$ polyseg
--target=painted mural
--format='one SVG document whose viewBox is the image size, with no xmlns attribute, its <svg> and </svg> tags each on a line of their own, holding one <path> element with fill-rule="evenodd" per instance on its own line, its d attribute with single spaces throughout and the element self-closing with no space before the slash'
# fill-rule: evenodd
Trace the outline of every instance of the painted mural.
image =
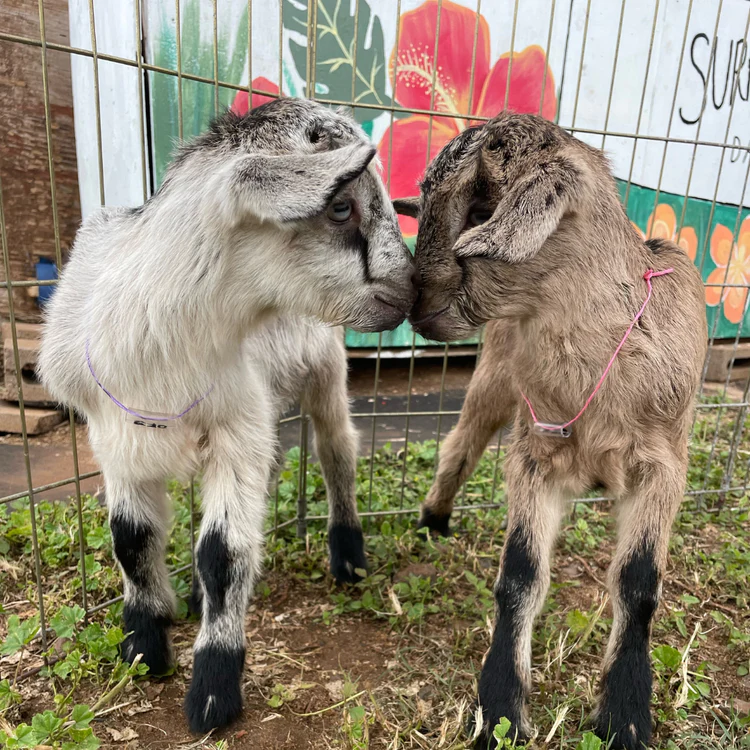
<svg viewBox="0 0 750 750">
<path fill-rule="evenodd" d="M 241 113 L 280 93 L 354 104 L 353 115 L 378 148 L 384 178 L 393 197 L 413 195 L 426 164 L 457 132 L 506 108 L 538 114 L 580 131 L 576 135 L 609 153 L 629 217 L 643 237 L 664 237 L 676 241 L 700 269 L 705 283 L 709 330 L 720 338 L 746 334 L 750 277 L 750 217 L 743 205 L 750 167 L 750 148 L 739 135 L 750 127 L 750 70 L 746 44 L 733 30 L 748 23 L 745 0 L 708 0 L 693 10 L 688 0 L 630 0 L 619 19 L 605 0 L 572 0 L 571 4 L 542 0 L 498 0 L 478 6 L 475 0 L 401 0 L 401 16 L 389 0 L 316 0 L 276 0 L 253 4 L 250 24 L 247 0 L 221 0 L 217 19 L 209 2 L 180 0 L 178 25 L 174 0 L 143 0 L 147 60 L 160 68 L 181 69 L 188 79 L 150 71 L 148 93 L 152 189 L 158 187 L 177 141 L 201 132 L 215 113 L 228 106 Z M 384 346 L 412 346 L 412 330 L 406 325 L 382 338 Z M 315 69 L 307 70 L 309 13 L 316 13 Z M 349 346 L 377 346 L 378 336 L 347 333 Z M 416 223 L 403 217 L 400 223 L 408 244 L 413 245 Z M 252 86 L 254 94 L 213 84 L 213 80 Z M 681 48 L 685 38 L 684 56 L 665 53 Z M 623 136 L 630 133 L 656 136 L 652 139 Z M 387 111 L 392 106 L 417 112 Z"/>
</svg>

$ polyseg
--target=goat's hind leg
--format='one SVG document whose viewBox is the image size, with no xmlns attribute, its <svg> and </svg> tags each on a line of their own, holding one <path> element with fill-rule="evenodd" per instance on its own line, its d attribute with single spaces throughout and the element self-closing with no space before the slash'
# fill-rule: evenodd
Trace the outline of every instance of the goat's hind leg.
<svg viewBox="0 0 750 750">
<path fill-rule="evenodd" d="M 138 654 L 142 654 L 142 663 L 147 664 L 151 673 L 157 675 L 166 673 L 171 665 L 171 652 L 169 644 L 168 629 L 172 623 L 175 604 L 173 591 L 169 581 L 165 558 L 166 536 L 169 513 L 164 482 L 125 482 L 105 476 L 106 497 L 109 510 L 109 521 L 115 556 L 122 570 L 124 583 L 124 626 L 127 636 L 122 645 L 123 658 L 131 663 Z"/>
<path fill-rule="evenodd" d="M 657 609 L 667 557 L 670 529 L 683 496 L 685 472 L 685 463 L 676 457 L 671 465 L 640 465 L 635 483 L 635 490 L 620 502 L 620 525 L 618 546 L 608 574 L 614 620 L 605 658 L 598 706 L 594 720 L 595 729 L 600 738 L 613 741 L 607 747 L 628 750 L 641 750 L 649 745 L 651 734 L 651 711 L 652 679 L 649 655 L 649 642 L 652 619 Z"/>
<path fill-rule="evenodd" d="M 367 568 L 362 529 L 357 511 L 356 494 L 357 434 L 350 418 L 346 384 L 346 362 L 343 348 L 338 340 L 330 347 L 326 357 L 320 360 L 310 373 L 302 399 L 303 407 L 311 416 L 315 432 L 315 444 L 326 486 L 329 510 L 328 537 L 331 573 L 338 583 L 354 583 L 362 579 L 356 572 Z"/>
<path fill-rule="evenodd" d="M 472 473 L 493 434 L 510 421 L 514 413 L 517 399 L 504 360 L 509 354 L 509 334 L 499 323 L 492 328 L 488 327 L 487 340 L 478 367 L 471 380 L 465 401 L 457 425 L 441 445 L 436 477 L 422 506 L 419 526 L 447 537 L 455 496 L 463 483 Z"/>
</svg>

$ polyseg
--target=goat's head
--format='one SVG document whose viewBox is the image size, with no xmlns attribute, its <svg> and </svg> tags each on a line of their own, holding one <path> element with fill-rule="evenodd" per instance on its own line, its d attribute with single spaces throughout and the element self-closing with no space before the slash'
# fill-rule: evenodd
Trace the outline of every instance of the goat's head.
<svg viewBox="0 0 750 750">
<path fill-rule="evenodd" d="M 589 209 L 592 170 L 607 169 L 602 155 L 542 118 L 505 112 L 482 126 L 467 129 L 445 146 L 428 168 L 421 184 L 421 198 L 393 201 L 398 212 L 419 218 L 419 229 L 415 255 L 422 283 L 419 298 L 410 317 L 415 329 L 427 337 L 444 341 L 466 337 L 485 321 L 511 315 L 508 292 L 533 279 L 547 264 L 557 262 L 544 252 L 545 243 L 570 215 Z"/>
<path fill-rule="evenodd" d="M 246 276 L 257 286 L 262 285 L 268 307 L 314 317 L 330 324 L 344 324 L 363 332 L 393 329 L 405 319 L 417 295 L 415 265 L 400 233 L 396 215 L 372 159 L 376 151 L 352 118 L 312 101 L 284 98 L 264 104 L 243 116 L 228 113 L 217 119 L 208 132 L 182 149 L 167 180 L 184 172 L 188 174 L 187 184 L 202 185 L 219 232 L 229 235 L 238 255 L 231 266 L 237 283 Z"/>
</svg>

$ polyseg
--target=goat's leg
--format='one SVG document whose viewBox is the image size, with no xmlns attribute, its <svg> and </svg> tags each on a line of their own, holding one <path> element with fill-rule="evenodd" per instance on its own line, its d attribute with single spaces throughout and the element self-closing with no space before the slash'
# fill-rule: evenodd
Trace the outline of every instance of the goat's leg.
<svg viewBox="0 0 750 750">
<path fill-rule="evenodd" d="M 613 625 L 604 662 L 598 707 L 594 721 L 596 732 L 603 739 L 615 739 L 608 747 L 635 750 L 648 747 L 651 734 L 651 718 L 650 705 L 652 685 L 649 651 L 651 622 L 658 605 L 664 571 L 666 566 L 670 528 L 683 496 L 685 464 L 676 457 L 673 465 L 639 467 L 634 492 L 620 501 L 620 525 L 618 546 L 609 570 L 608 580 L 614 616 Z"/>
<path fill-rule="evenodd" d="M 508 524 L 501 558 L 500 571 L 495 585 L 496 617 L 492 640 L 479 680 L 479 702 L 482 708 L 484 727 L 475 746 L 484 750 L 490 746 L 493 728 L 500 718 L 504 717 L 511 721 L 510 736 L 522 740 L 528 738 L 530 728 L 525 709 L 525 702 L 531 686 L 531 642 L 533 622 L 543 604 L 550 580 L 550 555 L 564 509 L 564 495 L 560 488 L 544 478 L 541 468 L 535 464 L 518 444 L 512 444 L 506 462 L 506 474 L 508 490 Z"/>
<path fill-rule="evenodd" d="M 516 392 L 512 384 L 503 359 L 508 355 L 507 331 L 500 329 L 488 330 L 487 342 L 477 369 L 471 380 L 465 401 L 457 425 L 441 445 L 436 477 L 422 506 L 419 527 L 447 536 L 455 496 L 464 481 L 470 476 L 493 434 L 512 419 L 516 404 Z"/>
<path fill-rule="evenodd" d="M 164 482 L 128 482 L 105 476 L 106 497 L 109 510 L 109 521 L 115 556 L 122 570 L 124 583 L 124 629 L 128 634 L 122 646 L 123 658 L 131 663 L 138 653 L 152 673 L 157 675 L 164 674 L 172 664 L 168 630 L 172 622 L 175 604 L 175 596 L 169 581 L 165 560 L 166 536 L 169 512 Z"/>
<path fill-rule="evenodd" d="M 283 455 L 279 446 L 276 442 L 271 467 L 269 474 L 268 497 L 272 499 L 275 497 L 278 481 L 283 462 Z M 203 606 L 203 593 L 199 575 L 197 574 L 193 577 L 191 593 L 188 603 L 188 610 L 191 615 L 200 618 L 202 614 Z"/>
<path fill-rule="evenodd" d="M 326 361 L 318 364 L 310 374 L 302 400 L 304 408 L 311 416 L 315 431 L 315 444 L 326 486 L 329 508 L 328 536 L 331 573 L 338 583 L 354 583 L 361 579 L 354 570 L 367 568 L 361 524 L 357 513 L 356 490 L 357 434 L 350 417 L 346 386 L 346 362 L 343 348 L 338 346 L 330 351 Z"/>
<path fill-rule="evenodd" d="M 272 429 L 259 414 L 255 423 L 245 428 L 237 423 L 209 429 L 206 440 L 203 482 L 203 518 L 196 552 L 197 566 L 202 592 L 202 611 L 201 626 L 195 643 L 192 680 L 185 702 L 185 709 L 192 731 L 202 733 L 229 723 L 243 710 L 241 682 L 245 655 L 245 614 L 248 600 L 262 563 L 266 497 L 273 455 L 274 438 Z"/>
</svg>

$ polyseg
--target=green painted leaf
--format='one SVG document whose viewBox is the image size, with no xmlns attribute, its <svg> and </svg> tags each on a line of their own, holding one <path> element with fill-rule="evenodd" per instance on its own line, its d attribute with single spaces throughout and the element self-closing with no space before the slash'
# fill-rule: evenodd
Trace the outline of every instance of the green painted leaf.
<svg viewBox="0 0 750 750">
<path fill-rule="evenodd" d="M 325 87 L 324 94 L 316 87 L 315 99 L 323 100 L 352 101 L 356 104 L 390 105 L 392 99 L 386 94 L 387 66 L 382 25 L 377 15 L 373 16 L 369 37 L 369 46 L 365 47 L 372 14 L 369 2 L 361 0 L 353 7 L 339 0 L 317 0 L 317 37 L 315 81 Z M 283 0 L 283 24 L 288 30 L 307 36 L 310 0 Z M 307 81 L 307 46 L 290 39 L 290 50 L 297 72 L 303 80 Z M 355 108 L 355 117 L 360 124 L 372 120 L 378 111 Z"/>
<path fill-rule="evenodd" d="M 677 629 L 683 637 L 687 637 L 687 628 L 684 619 L 681 617 L 677 617 L 675 621 Z"/>
</svg>

